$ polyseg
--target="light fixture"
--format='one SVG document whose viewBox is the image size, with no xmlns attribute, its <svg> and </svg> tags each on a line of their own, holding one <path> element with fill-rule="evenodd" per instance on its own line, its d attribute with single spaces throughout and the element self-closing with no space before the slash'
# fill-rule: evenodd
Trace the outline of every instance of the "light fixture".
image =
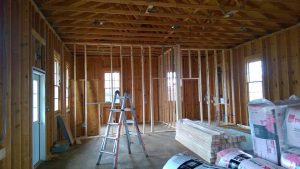
<svg viewBox="0 0 300 169">
<path fill-rule="evenodd" d="M 93 22 L 94 26 L 102 26 L 104 23 L 105 22 L 97 19 Z"/>
<path fill-rule="evenodd" d="M 173 25 L 172 24 L 171 29 L 175 30 L 180 28 L 180 26 L 178 25 Z"/>
</svg>

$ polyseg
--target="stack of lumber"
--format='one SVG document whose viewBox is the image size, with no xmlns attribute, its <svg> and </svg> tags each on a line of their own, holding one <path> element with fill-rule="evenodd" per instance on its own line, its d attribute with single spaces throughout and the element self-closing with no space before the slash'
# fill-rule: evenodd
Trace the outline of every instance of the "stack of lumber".
<svg viewBox="0 0 300 169">
<path fill-rule="evenodd" d="M 239 148 L 241 142 L 245 141 L 245 136 L 230 132 L 225 129 L 219 127 L 215 127 L 205 123 L 201 123 L 200 121 L 193 121 L 186 119 L 182 119 L 177 122 L 176 131 L 176 135 L 175 139 L 195 153 L 205 160 L 210 163 L 214 163 L 216 159 L 216 153 L 224 149 L 229 148 Z"/>
</svg>

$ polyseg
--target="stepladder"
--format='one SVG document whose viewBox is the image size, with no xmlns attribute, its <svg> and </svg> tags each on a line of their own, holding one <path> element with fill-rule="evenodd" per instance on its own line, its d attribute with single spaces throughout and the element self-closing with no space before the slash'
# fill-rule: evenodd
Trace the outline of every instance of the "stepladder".
<svg viewBox="0 0 300 169">
<path fill-rule="evenodd" d="M 120 149 L 120 145 L 121 135 L 125 135 L 126 142 L 129 155 L 131 152 L 131 144 L 134 142 L 131 142 L 131 136 L 136 136 L 138 141 L 141 146 L 144 153 L 146 157 L 148 157 L 142 137 L 139 128 L 134 105 L 133 104 L 132 99 L 128 92 L 124 92 L 123 97 L 117 89 L 114 94 L 113 101 L 112 101 L 107 124 L 105 132 L 102 137 L 102 141 L 100 149 L 100 153 L 98 158 L 97 165 L 100 165 L 101 159 L 104 153 L 105 154 L 114 156 L 113 168 L 117 168 L 118 161 Z M 108 144 L 112 144 L 112 151 L 109 151 Z M 129 131 L 129 125 L 132 125 L 133 131 Z M 124 126 L 124 134 L 121 134 L 122 128 Z M 117 104 L 120 104 L 120 108 L 117 108 Z M 127 119 L 127 117 L 131 117 L 131 119 Z"/>
</svg>

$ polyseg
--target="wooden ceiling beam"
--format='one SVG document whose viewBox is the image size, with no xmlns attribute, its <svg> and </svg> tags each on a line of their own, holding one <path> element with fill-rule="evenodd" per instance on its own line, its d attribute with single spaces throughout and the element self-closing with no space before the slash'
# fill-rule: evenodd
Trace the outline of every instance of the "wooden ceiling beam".
<svg viewBox="0 0 300 169">
<path fill-rule="evenodd" d="M 60 35 L 64 36 L 76 34 L 81 35 L 88 35 L 105 36 L 109 35 L 122 36 L 129 36 L 138 37 L 143 36 L 148 37 L 146 36 L 153 37 L 164 37 L 168 34 L 162 33 L 147 33 L 129 32 L 125 32 L 107 31 L 99 31 L 81 30 L 62 30 L 61 32 L 60 30 Z M 207 34 L 205 35 L 201 35 L 193 33 L 194 34 L 177 34 L 169 35 L 169 37 L 182 38 L 190 37 L 191 38 L 211 38 L 230 39 L 246 39 L 250 36 L 232 36 L 224 35 L 221 37 L 218 35 L 211 35 Z"/>
<path fill-rule="evenodd" d="M 242 26 L 248 28 L 254 28 L 265 29 L 271 26 L 272 26 L 272 29 L 280 29 L 281 27 L 276 24 L 268 25 L 255 25 L 244 23 L 237 24 L 219 23 L 197 23 L 178 21 L 171 22 L 169 21 L 149 20 L 133 20 L 125 19 L 105 18 L 92 17 L 84 18 L 80 17 L 60 16 L 48 16 L 50 17 L 46 17 L 54 24 L 58 23 L 57 20 L 74 21 L 93 22 L 96 20 L 103 21 L 105 25 L 105 23 L 120 23 L 144 25 L 157 25 L 168 26 L 177 25 L 183 27 L 192 27 L 194 26 L 211 28 L 209 27 L 218 27 L 227 28 L 225 27 L 234 28 L 239 28 Z"/>
<path fill-rule="evenodd" d="M 80 41 L 69 39 L 63 39 L 66 44 L 79 44 L 77 43 L 84 44 L 92 44 L 96 45 L 97 44 L 106 43 L 122 45 L 135 45 L 154 46 L 160 46 L 177 45 L 175 44 L 162 43 L 154 42 L 147 42 L 141 43 L 141 42 L 123 41 L 108 41 L 90 40 L 80 40 Z M 227 44 L 221 44 L 203 43 L 204 44 L 198 43 L 180 43 L 180 45 L 184 47 L 191 46 L 196 46 L 203 49 L 213 49 L 211 48 L 219 49 L 223 49 L 235 46 L 235 44 L 231 45 Z"/>
<path fill-rule="evenodd" d="M 154 28 L 142 27 L 120 26 L 99 26 L 99 27 L 87 25 L 79 24 L 60 24 L 56 25 L 53 25 L 54 28 L 64 28 L 68 29 L 79 28 L 86 28 L 92 30 L 113 30 L 128 31 L 132 31 L 151 32 L 167 32 L 174 31 L 170 28 Z M 210 30 L 190 29 L 184 29 L 183 28 L 175 30 L 175 32 L 187 32 L 192 34 L 193 33 L 205 33 L 220 34 L 239 35 L 247 35 L 251 37 L 257 36 L 256 35 L 257 32 L 250 31 L 248 32 L 234 31 L 214 30 Z"/>
<path fill-rule="evenodd" d="M 206 5 L 197 3 L 193 3 L 187 4 L 188 3 L 170 2 L 146 1 L 144 0 L 140 1 L 136 0 L 84 0 L 82 1 L 91 2 L 109 3 L 118 4 L 128 5 L 145 6 L 154 5 L 154 6 L 166 8 L 171 8 L 190 9 L 211 10 L 215 10 L 219 11 L 221 10 L 219 6 L 215 5 Z M 276 10 L 265 10 L 262 8 L 251 7 L 247 5 L 242 8 L 239 8 L 236 6 L 223 5 L 224 9 L 229 10 L 239 10 L 245 12 L 258 12 L 271 13 L 276 13 L 280 11 L 280 9 Z M 290 1 L 274 0 L 264 0 L 266 1 L 258 0 L 253 0 L 257 3 L 260 4 L 273 2 L 280 3 L 293 3 L 291 4 L 297 5 L 299 2 L 291 0 Z M 45 7 L 50 4 L 46 4 L 42 6 Z"/>
<path fill-rule="evenodd" d="M 110 40 L 127 41 L 131 41 L 148 42 L 163 42 L 163 39 L 159 38 L 148 38 L 142 37 L 144 38 L 126 37 L 104 37 L 86 36 L 62 36 L 62 39 L 70 39 L 77 40 L 75 39 L 86 40 Z M 224 40 L 214 40 L 202 39 L 194 40 L 186 38 L 184 39 L 168 39 L 165 41 L 169 43 L 167 44 L 189 43 L 198 43 L 203 44 L 207 43 L 218 44 L 222 43 L 223 44 L 234 44 L 244 42 L 240 40 L 236 41 Z"/>
<path fill-rule="evenodd" d="M 84 12 L 88 13 L 105 14 L 125 15 L 134 16 L 151 16 L 155 17 L 174 18 L 178 18 L 183 19 L 187 18 L 200 19 L 218 20 L 233 21 L 247 21 L 264 22 L 273 23 L 271 22 L 280 23 L 287 23 L 291 24 L 293 23 L 297 23 L 297 20 L 292 18 L 284 20 L 276 19 L 265 18 L 243 17 L 235 17 L 225 18 L 222 16 L 203 16 L 196 14 L 185 14 L 165 13 L 147 13 L 149 14 L 139 11 L 118 10 L 110 9 L 92 9 L 73 7 L 55 6 L 47 5 L 49 6 L 45 6 L 41 9 L 46 10 L 56 11 L 69 12 Z"/>
</svg>

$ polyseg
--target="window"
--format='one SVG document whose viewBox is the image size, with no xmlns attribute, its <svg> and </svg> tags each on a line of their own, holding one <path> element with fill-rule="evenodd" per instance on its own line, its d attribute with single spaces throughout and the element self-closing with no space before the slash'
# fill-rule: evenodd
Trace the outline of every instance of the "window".
<svg viewBox="0 0 300 169">
<path fill-rule="evenodd" d="M 104 84 L 105 89 L 105 102 L 112 102 L 114 95 L 114 94 L 116 90 L 120 90 L 120 73 L 116 72 L 112 72 L 114 73 L 105 73 L 104 78 L 105 76 L 105 81 L 104 79 L 105 85 Z"/>
<path fill-rule="evenodd" d="M 59 92 L 60 88 L 60 66 L 59 61 L 56 57 L 54 60 L 54 111 L 58 111 L 59 109 L 59 97 L 60 99 L 59 95 L 60 91 Z"/>
<path fill-rule="evenodd" d="M 35 122 L 39 120 L 39 84 L 38 79 L 34 79 L 33 82 L 33 122 Z"/>
<path fill-rule="evenodd" d="M 259 99 L 263 98 L 263 89 L 262 70 L 262 61 L 260 60 L 253 60 L 247 63 L 247 79 L 248 97 L 249 101 L 251 101 L 255 99 Z"/>
<path fill-rule="evenodd" d="M 66 108 L 69 109 L 70 107 L 69 100 L 70 102 L 69 98 L 70 90 L 70 77 L 69 72 L 70 74 L 69 67 L 70 66 L 66 66 Z"/>
<path fill-rule="evenodd" d="M 168 94 L 168 100 L 171 101 L 176 101 L 176 73 L 174 72 L 167 72 L 167 78 Z"/>
</svg>

